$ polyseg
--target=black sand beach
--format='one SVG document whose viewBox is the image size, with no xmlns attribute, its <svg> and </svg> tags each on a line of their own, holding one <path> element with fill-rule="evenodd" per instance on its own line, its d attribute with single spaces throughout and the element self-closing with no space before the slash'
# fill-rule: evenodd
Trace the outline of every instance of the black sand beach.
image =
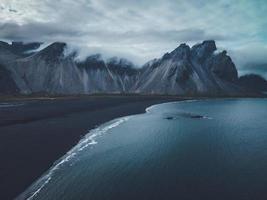
<svg viewBox="0 0 267 200">
<path fill-rule="evenodd" d="M 79 141 L 81 137 L 96 126 L 118 117 L 141 113 L 145 112 L 145 108 L 155 104 L 172 101 L 178 101 L 186 98 L 170 96 L 124 96 L 114 95 L 106 96 L 101 96 L 66 97 L 54 98 L 38 98 L 13 100 L 11 101 L 6 99 L 1 100 L 0 104 L 12 102 L 15 106 L 9 107 L 9 105 L 0 107 L 0 154 L 1 158 L 0 171 L 0 199 L 6 200 L 13 199 L 22 192 L 48 169 L 58 159 Z"/>
</svg>

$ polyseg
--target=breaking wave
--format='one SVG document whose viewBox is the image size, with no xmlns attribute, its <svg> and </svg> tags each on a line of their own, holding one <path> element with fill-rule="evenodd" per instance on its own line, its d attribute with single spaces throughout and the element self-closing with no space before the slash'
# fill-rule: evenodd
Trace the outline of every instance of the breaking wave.
<svg viewBox="0 0 267 200">
<path fill-rule="evenodd" d="M 153 109 L 159 106 L 165 105 L 166 104 L 181 103 L 187 103 L 199 101 L 200 100 L 194 99 L 188 99 L 190 100 L 185 100 L 179 101 L 169 102 L 157 104 L 151 106 L 147 108 L 146 107 L 146 111 L 145 109 L 146 113 L 151 113 Z"/>
<path fill-rule="evenodd" d="M 93 129 L 81 139 L 79 143 L 75 146 L 68 152 L 57 162 L 50 169 L 45 175 L 32 185 L 34 186 L 27 190 L 18 197 L 16 199 L 18 200 L 25 199 L 29 200 L 34 199 L 35 196 L 49 183 L 52 178 L 54 173 L 58 170 L 66 163 L 73 159 L 78 153 L 82 151 L 88 147 L 92 145 L 96 145 L 98 142 L 97 143 L 97 138 L 104 135 L 109 130 L 114 128 L 127 121 L 131 117 L 127 117 L 119 118 L 106 123 L 102 125 L 97 128 Z M 30 195 L 28 195 L 29 193 L 29 189 L 30 191 Z"/>
</svg>

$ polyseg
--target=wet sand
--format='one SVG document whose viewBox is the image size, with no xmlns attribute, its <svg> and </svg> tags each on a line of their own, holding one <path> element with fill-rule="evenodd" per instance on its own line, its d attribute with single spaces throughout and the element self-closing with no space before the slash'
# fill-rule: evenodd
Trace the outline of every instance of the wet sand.
<svg viewBox="0 0 267 200">
<path fill-rule="evenodd" d="M 0 199 L 10 200 L 14 198 L 26 189 L 32 183 L 54 164 L 53 163 L 68 151 L 72 147 L 90 130 L 103 123 L 119 117 L 146 112 L 144 109 L 154 104 L 166 102 L 183 100 L 189 98 L 184 98 L 172 96 L 139 96 L 101 95 L 99 96 L 65 97 L 49 98 L 19 98 L 15 100 L 4 99 L 0 100 L 0 154 L 1 158 L 0 171 Z"/>
</svg>

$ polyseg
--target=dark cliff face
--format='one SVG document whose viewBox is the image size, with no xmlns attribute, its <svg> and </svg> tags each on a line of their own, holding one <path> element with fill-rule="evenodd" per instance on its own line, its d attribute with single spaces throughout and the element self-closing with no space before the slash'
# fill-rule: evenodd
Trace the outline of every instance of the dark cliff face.
<svg viewBox="0 0 267 200">
<path fill-rule="evenodd" d="M 237 81 L 238 77 L 238 73 L 236 68 L 230 57 L 226 54 L 226 51 L 223 51 L 223 52 L 213 55 L 208 59 L 207 60 L 205 66 L 210 69 L 212 73 L 213 73 L 217 76 L 222 79 L 230 82 L 234 82 Z"/>
<path fill-rule="evenodd" d="M 184 61 L 188 60 L 190 56 L 190 48 L 189 46 L 185 44 L 182 44 L 180 45 L 174 50 L 170 53 L 166 53 L 162 58 L 162 60 L 166 60 L 171 59 L 174 61 L 182 61 L 180 60 Z"/>
<path fill-rule="evenodd" d="M 12 94 L 20 92 L 15 82 L 12 77 L 10 72 L 2 65 L 0 63 L 0 94 Z"/>
<path fill-rule="evenodd" d="M 38 49 L 42 43 L 37 42 L 29 43 L 17 42 L 13 42 L 10 44 L 9 44 L 5 42 L 0 41 L 0 48 L 4 48 L 4 49 L 8 50 L 16 55 L 24 57 L 33 54 L 31 51 Z"/>
<path fill-rule="evenodd" d="M 97 54 L 89 56 L 83 61 L 77 61 L 76 63 L 79 68 L 82 68 L 88 70 L 105 70 L 106 68 L 105 63 L 100 54 Z"/>
<path fill-rule="evenodd" d="M 205 60 L 213 54 L 217 48 L 215 42 L 216 41 L 210 40 L 206 41 L 204 41 L 200 44 L 198 44 L 194 45 L 191 49 L 191 58 L 196 60 L 201 63 L 205 62 Z"/>
<path fill-rule="evenodd" d="M 235 82 L 237 80 L 238 76 L 237 70 L 234 63 L 232 61 L 230 57 L 228 56 L 226 51 L 222 51 L 222 52 L 216 54 L 215 52 L 217 48 L 215 42 L 216 41 L 210 40 L 209 41 L 205 41 L 192 47 L 191 52 L 191 59 L 196 60 L 202 64 L 207 68 L 214 74 L 221 79 L 231 82 Z"/>
<path fill-rule="evenodd" d="M 170 58 L 172 61 L 174 63 L 169 75 L 168 74 L 168 78 L 172 77 L 172 76 L 176 75 L 175 80 L 176 82 L 180 84 L 184 84 L 190 77 L 190 76 L 192 73 L 193 72 L 192 65 L 190 58 L 191 55 L 190 48 L 189 46 L 185 44 L 182 44 L 170 53 Z"/>
<path fill-rule="evenodd" d="M 131 76 L 133 76 L 137 74 L 139 70 L 129 61 L 125 59 L 114 57 L 111 58 L 105 61 L 100 54 L 94 54 L 96 55 L 89 56 L 83 61 L 78 61 L 76 62 L 77 66 L 81 69 L 90 70 L 108 70 L 118 75 L 122 76 L 126 75 Z"/>
<path fill-rule="evenodd" d="M 238 78 L 238 74 L 235 66 L 230 57 L 228 56 L 226 51 L 216 54 L 214 53 L 217 48 L 214 41 L 210 40 L 209 41 L 205 41 L 200 44 L 195 45 L 191 48 L 185 44 L 181 44 L 180 46 L 170 53 L 165 54 L 161 60 L 168 60 L 177 61 L 177 66 L 174 68 L 181 68 L 179 72 L 179 77 L 188 77 L 192 71 L 192 67 L 194 61 L 202 66 L 200 67 L 206 68 L 214 74 L 221 79 L 231 82 L 235 82 Z M 183 81 L 186 78 L 182 78 Z"/>
<path fill-rule="evenodd" d="M 124 75 L 133 76 L 138 74 L 138 68 L 137 70 L 133 63 L 125 59 L 121 58 L 114 57 L 107 60 L 107 66 L 110 70 L 119 75 Z"/>
<path fill-rule="evenodd" d="M 143 67 L 139 81 L 136 85 L 135 89 L 138 91 L 148 93 L 167 93 L 183 95 L 224 95 L 238 93 L 240 92 L 239 88 L 234 86 L 237 79 L 237 71 L 235 66 L 231 59 L 227 54 L 226 51 L 219 53 L 215 53 L 217 48 L 214 40 L 209 40 L 193 46 L 192 48 L 185 44 L 179 45 L 176 49 L 169 53 L 164 54 L 162 58 L 149 62 Z"/>
<path fill-rule="evenodd" d="M 56 42 L 54 43 L 53 43 L 41 51 L 36 54 L 38 56 L 36 57 L 41 57 L 43 59 L 47 62 L 49 63 L 53 63 L 60 62 L 64 57 L 64 51 L 67 45 L 65 44 L 67 43 Z"/>
</svg>

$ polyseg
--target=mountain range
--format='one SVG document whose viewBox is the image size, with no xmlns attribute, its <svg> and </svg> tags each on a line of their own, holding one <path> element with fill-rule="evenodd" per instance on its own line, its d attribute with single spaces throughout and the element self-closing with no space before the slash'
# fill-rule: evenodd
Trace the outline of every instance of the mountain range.
<svg viewBox="0 0 267 200">
<path fill-rule="evenodd" d="M 114 57 L 104 60 L 100 54 L 90 55 L 81 61 L 77 59 L 77 53 L 66 54 L 67 43 L 56 42 L 39 51 L 41 43 L 31 43 L 25 44 L 21 42 L 14 42 L 10 44 L 4 42 L 0 42 L 0 93 L 5 94 L 11 94 L 15 93 L 26 94 L 40 93 L 57 94 L 82 94 L 105 93 L 129 93 L 152 94 L 195 95 L 203 96 L 210 95 L 214 96 L 223 95 L 238 95 L 259 94 L 267 90 L 267 81 L 258 75 L 252 74 L 238 77 L 238 72 L 234 63 L 225 50 L 218 53 L 215 41 L 209 40 L 190 47 L 186 44 L 181 44 L 171 52 L 165 54 L 160 58 L 149 61 L 141 67 L 137 67 L 131 62 L 123 58 Z"/>
</svg>

